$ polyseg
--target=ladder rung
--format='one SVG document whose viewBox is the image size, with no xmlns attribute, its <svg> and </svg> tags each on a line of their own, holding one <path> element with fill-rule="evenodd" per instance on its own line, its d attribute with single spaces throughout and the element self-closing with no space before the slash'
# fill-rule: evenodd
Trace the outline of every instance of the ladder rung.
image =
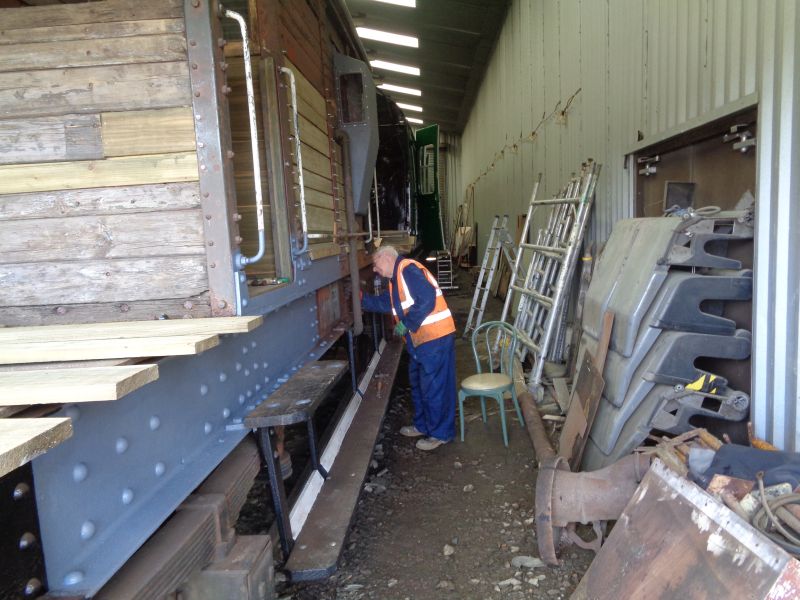
<svg viewBox="0 0 800 600">
<path fill-rule="evenodd" d="M 517 336 L 520 341 L 526 346 L 538 354 L 540 353 L 540 347 L 529 337 L 524 332 L 517 330 Z"/>
<path fill-rule="evenodd" d="M 560 246 L 547 246 L 535 244 L 522 243 L 521 246 L 525 248 L 540 252 L 549 255 L 553 255 L 553 257 L 562 258 L 565 253 L 566 253 L 566 249 Z"/>
<path fill-rule="evenodd" d="M 533 290 L 531 290 L 514 285 L 511 288 L 520 293 L 527 295 L 531 297 L 536 301 L 549 307 L 552 307 L 553 302 L 552 299 L 537 292 Z"/>
<path fill-rule="evenodd" d="M 536 200 L 531 203 L 536 206 L 548 205 L 569 204 L 577 204 L 582 201 L 582 197 L 568 197 L 564 198 L 552 198 L 550 199 Z"/>
</svg>

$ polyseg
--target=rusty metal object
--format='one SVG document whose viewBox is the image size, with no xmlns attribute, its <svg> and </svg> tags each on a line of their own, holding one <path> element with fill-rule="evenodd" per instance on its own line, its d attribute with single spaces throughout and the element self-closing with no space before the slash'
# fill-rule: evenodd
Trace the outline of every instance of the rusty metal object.
<svg viewBox="0 0 800 600">
<path fill-rule="evenodd" d="M 559 565 L 557 551 L 562 542 L 575 543 L 582 547 L 598 551 L 602 542 L 603 530 L 602 522 L 619 518 L 650 465 L 651 457 L 639 454 L 630 455 L 605 468 L 593 472 L 571 473 L 566 459 L 557 456 L 551 445 L 540 414 L 531 393 L 522 393 L 518 399 L 539 463 L 535 495 L 535 522 L 540 557 L 549 565 Z M 587 541 L 580 538 L 574 530 L 574 523 L 592 523 L 597 537 L 593 540 Z"/>
<path fill-rule="evenodd" d="M 541 466 L 547 460 L 555 457 L 555 452 L 551 445 L 541 416 L 536 406 L 534 398 L 532 393 L 526 391 L 518 395 L 518 402 L 522 411 L 528 432 L 533 444 L 536 456 Z"/>
</svg>

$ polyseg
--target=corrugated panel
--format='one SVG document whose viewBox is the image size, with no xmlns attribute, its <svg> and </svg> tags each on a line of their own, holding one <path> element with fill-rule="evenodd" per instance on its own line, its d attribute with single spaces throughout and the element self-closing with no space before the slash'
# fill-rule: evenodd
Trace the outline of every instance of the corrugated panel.
<svg viewBox="0 0 800 600">
<path fill-rule="evenodd" d="M 760 15 L 761 77 L 759 105 L 758 158 L 756 233 L 753 370 L 753 415 L 757 433 L 787 450 L 800 451 L 800 426 L 797 409 L 800 387 L 798 380 L 798 340 L 800 336 L 798 252 L 800 245 L 800 171 L 800 125 L 797 108 L 800 104 L 800 38 L 800 10 L 795 0 L 770 1 Z"/>
<path fill-rule="evenodd" d="M 787 448 L 800 448 L 798 433 L 798 341 L 800 324 L 796 248 L 800 247 L 800 213 L 798 176 L 800 127 L 791 114 L 798 101 L 798 2 L 794 0 L 514 0 L 461 141 L 460 186 L 452 196 L 461 200 L 468 185 L 487 169 L 502 148 L 522 138 L 524 143 L 509 151 L 475 185 L 475 217 L 480 226 L 479 252 L 483 252 L 491 219 L 495 213 L 519 214 L 526 207 L 530 188 L 538 172 L 544 173 L 542 194 L 552 195 L 581 161 L 589 156 L 604 164 L 592 227 L 593 237 L 605 240 L 615 222 L 632 214 L 632 165 L 626 168 L 625 156 L 643 135 L 645 144 L 667 135 L 689 122 L 702 122 L 759 97 L 758 235 L 756 305 L 754 350 L 753 399 L 757 431 Z M 547 117 L 577 89 L 581 89 L 562 124 Z"/>
</svg>

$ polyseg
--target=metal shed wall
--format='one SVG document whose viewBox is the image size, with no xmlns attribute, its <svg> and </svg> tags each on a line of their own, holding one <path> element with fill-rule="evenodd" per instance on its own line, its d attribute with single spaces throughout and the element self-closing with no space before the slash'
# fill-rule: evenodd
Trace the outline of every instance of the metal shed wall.
<svg viewBox="0 0 800 600">
<path fill-rule="evenodd" d="M 615 221 L 632 215 L 632 173 L 626 166 L 626 153 L 758 102 L 757 238 L 753 378 L 754 419 L 758 433 L 786 449 L 800 449 L 798 418 L 798 315 L 798 248 L 800 244 L 800 208 L 797 197 L 800 174 L 800 78 L 798 74 L 800 2 L 794 0 L 514 0 L 460 143 L 460 189 L 451 190 L 450 204 L 461 202 L 469 184 L 475 184 L 475 220 L 479 225 L 479 254 L 483 250 L 494 213 L 523 213 L 534 178 L 543 172 L 542 194 L 553 195 L 579 163 L 589 156 L 604 164 L 591 233 L 598 239 L 606 239 Z"/>
</svg>

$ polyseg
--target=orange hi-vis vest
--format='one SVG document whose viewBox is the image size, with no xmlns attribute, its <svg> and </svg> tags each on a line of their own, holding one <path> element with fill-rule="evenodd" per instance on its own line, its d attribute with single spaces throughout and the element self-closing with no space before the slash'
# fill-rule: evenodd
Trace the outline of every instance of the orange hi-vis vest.
<svg viewBox="0 0 800 600">
<path fill-rule="evenodd" d="M 401 307 L 404 315 L 408 313 L 410 307 L 414 305 L 415 301 L 408 291 L 408 287 L 403 276 L 403 272 L 406 267 L 413 264 L 423 272 L 430 284 L 434 287 L 436 296 L 434 308 L 424 320 L 416 332 L 409 331 L 414 346 L 416 347 L 426 342 L 441 338 L 456 331 L 454 320 L 436 280 L 424 265 L 412 259 L 401 259 L 397 269 L 398 295 L 401 303 Z M 399 321 L 393 301 L 391 303 L 395 322 Z M 390 280 L 389 285 L 390 298 L 393 298 L 393 287 Z"/>
</svg>

